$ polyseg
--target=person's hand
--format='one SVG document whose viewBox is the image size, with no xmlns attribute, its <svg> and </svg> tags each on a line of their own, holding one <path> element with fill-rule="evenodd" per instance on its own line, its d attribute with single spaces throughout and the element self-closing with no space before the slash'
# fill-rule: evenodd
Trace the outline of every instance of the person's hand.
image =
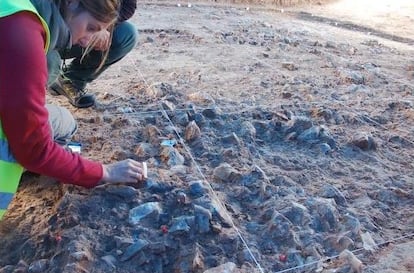
<svg viewBox="0 0 414 273">
<path fill-rule="evenodd" d="M 141 182 L 145 179 L 144 172 L 143 163 L 135 161 L 131 159 L 127 159 L 122 161 L 110 164 L 103 165 L 103 177 L 100 183 L 115 183 L 119 182 L 130 183 L 136 183 Z"/>
<path fill-rule="evenodd" d="M 95 33 L 96 34 L 93 34 L 91 41 L 92 48 L 95 50 L 101 51 L 105 51 L 109 49 L 110 43 L 110 35 L 109 31 L 105 29 Z"/>
</svg>

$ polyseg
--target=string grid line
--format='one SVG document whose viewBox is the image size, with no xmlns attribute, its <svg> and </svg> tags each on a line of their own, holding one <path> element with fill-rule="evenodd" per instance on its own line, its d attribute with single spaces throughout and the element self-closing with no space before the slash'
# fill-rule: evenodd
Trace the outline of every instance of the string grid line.
<svg viewBox="0 0 414 273">
<path fill-rule="evenodd" d="M 232 217 L 230 215 L 212 186 L 208 181 L 201 168 L 193 156 L 189 148 L 185 143 L 177 128 L 170 118 L 167 112 L 171 112 L 171 110 L 165 109 L 162 104 L 159 104 L 160 108 L 159 110 L 142 111 L 136 112 L 117 114 L 115 115 L 133 115 L 157 113 L 161 113 L 165 117 L 172 127 L 174 131 L 197 170 L 202 179 L 208 186 L 213 196 L 213 197 L 231 222 L 232 227 L 235 231 L 252 258 L 260 273 L 265 273 L 263 268 L 253 253 L 247 242 L 234 222 Z M 274 272 L 275 273 L 284 273 L 294 271 L 335 259 L 339 258 L 339 255 L 335 255 L 320 259 L 316 261 Z M 379 247 L 383 246 L 387 244 L 397 242 L 409 238 L 414 237 L 414 232 L 405 236 L 397 237 L 385 242 L 374 244 L 374 246 Z M 151 88 L 151 87 L 146 80 L 140 70 L 131 58 L 131 62 L 147 87 L 147 88 Z M 368 117 L 369 121 L 380 127 L 382 129 L 386 130 L 386 127 L 372 119 Z M 220 109 L 215 103 L 213 107 L 203 107 L 197 109 L 201 110 Z M 193 108 L 178 108 L 173 111 L 193 111 Z M 244 107 L 243 110 L 234 111 L 234 113 L 240 113 L 240 111 L 246 111 L 246 108 L 256 108 L 259 106 L 255 105 L 256 106 Z M 365 250 L 364 247 L 350 251 L 354 254 Z M 400 137 L 413 144 L 414 142 L 404 137 Z M 389 99 L 384 99 L 376 101 L 389 102 Z M 308 102 L 311 104 L 316 104 L 319 102 Z M 226 111 L 227 115 L 232 112 Z M 400 130 L 402 133 L 407 131 Z M 261 157 L 260 152 L 257 156 Z M 410 240 L 409 242 L 414 242 L 414 240 Z M 354 101 L 359 103 L 361 101 Z M 397 131 L 400 129 L 396 128 Z"/>
</svg>

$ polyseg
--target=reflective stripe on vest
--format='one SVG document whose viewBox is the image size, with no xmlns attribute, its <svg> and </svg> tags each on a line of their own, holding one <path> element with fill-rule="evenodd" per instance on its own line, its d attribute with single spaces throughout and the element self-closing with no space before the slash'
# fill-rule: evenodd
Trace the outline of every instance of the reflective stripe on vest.
<svg viewBox="0 0 414 273">
<path fill-rule="evenodd" d="M 17 163 L 10 150 L 7 139 L 3 131 L 0 119 L 0 220 L 1 220 L 8 206 L 12 200 L 14 195 L 17 190 L 23 169 L 24 168 Z M 31 0 L 0 0 L 0 18 L 14 14 L 23 11 L 30 11 L 37 15 L 45 30 L 46 34 L 46 39 L 44 47 L 45 53 L 48 51 L 50 42 L 50 32 L 47 24 L 30 1 Z"/>
<path fill-rule="evenodd" d="M 17 190 L 21 176 L 23 172 L 23 167 L 17 163 L 10 151 L 7 140 L 5 136 L 0 121 L 0 185 L 0 221 L 13 198 L 14 194 Z"/>
<path fill-rule="evenodd" d="M 11 154 L 8 143 L 6 139 L 0 139 L 0 160 L 8 162 L 16 162 L 16 161 L 13 155 Z"/>
<path fill-rule="evenodd" d="M 9 204 L 12 200 L 14 195 L 13 193 L 0 193 L 0 209 L 5 210 L 6 210 Z"/>
</svg>

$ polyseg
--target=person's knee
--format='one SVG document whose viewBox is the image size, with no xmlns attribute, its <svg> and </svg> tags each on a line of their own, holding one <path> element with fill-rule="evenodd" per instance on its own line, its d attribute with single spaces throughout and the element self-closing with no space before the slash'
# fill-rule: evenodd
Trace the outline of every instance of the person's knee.
<svg viewBox="0 0 414 273">
<path fill-rule="evenodd" d="M 112 43 L 112 47 L 114 47 L 125 52 L 126 52 L 125 55 L 133 49 L 136 45 L 138 41 L 138 32 L 136 27 L 131 23 L 127 21 L 125 21 L 120 23 L 115 27 L 113 35 Z"/>
<path fill-rule="evenodd" d="M 69 142 L 72 137 L 77 131 L 77 123 L 71 113 L 65 108 L 59 106 L 47 104 L 46 107 L 49 113 L 49 123 L 51 128 L 52 134 L 54 141 L 62 145 L 64 145 Z"/>
</svg>

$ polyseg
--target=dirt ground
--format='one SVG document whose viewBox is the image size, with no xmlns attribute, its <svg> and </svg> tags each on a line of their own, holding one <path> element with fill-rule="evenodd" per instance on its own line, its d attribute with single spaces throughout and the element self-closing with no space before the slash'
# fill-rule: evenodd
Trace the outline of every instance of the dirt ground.
<svg viewBox="0 0 414 273">
<path fill-rule="evenodd" d="M 13 203 L 0 225 L 0 272 L 155 272 L 160 273 L 223 272 L 369 272 L 392 273 L 414 271 L 414 162 L 414 3 L 408 0 L 390 1 L 344 1 L 287 7 L 265 4 L 217 2 L 142 2 L 132 20 L 140 32 L 139 44 L 127 57 L 107 70 L 89 89 L 97 95 L 98 103 L 93 109 L 74 109 L 61 97 L 49 97 L 49 102 L 67 106 L 78 120 L 80 128 L 75 140 L 81 142 L 84 156 L 107 163 L 127 158 L 145 161 L 149 164 L 149 180 L 142 185 L 103 186 L 90 190 L 61 185 L 51 178 L 25 173 Z"/>
</svg>

